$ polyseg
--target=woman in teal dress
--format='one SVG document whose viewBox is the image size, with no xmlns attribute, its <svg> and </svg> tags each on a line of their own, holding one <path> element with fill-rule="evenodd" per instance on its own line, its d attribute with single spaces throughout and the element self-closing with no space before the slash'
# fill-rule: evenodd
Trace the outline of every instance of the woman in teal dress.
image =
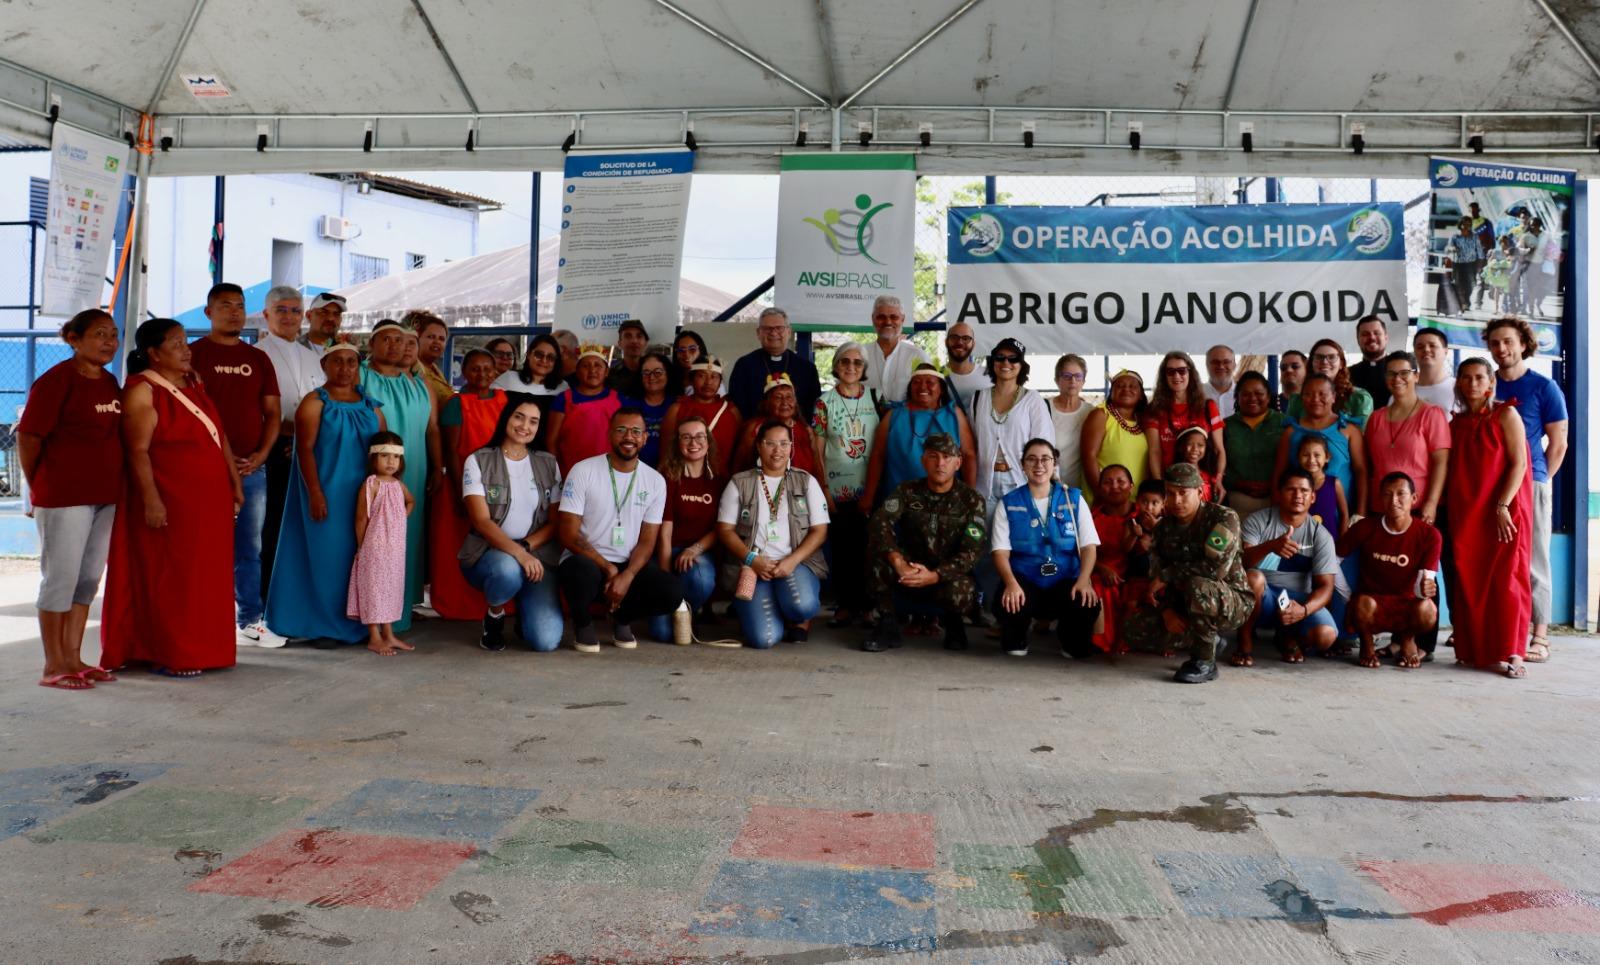
<svg viewBox="0 0 1600 965">
<path fill-rule="evenodd" d="M 385 416 L 358 384 L 361 360 L 353 346 L 335 342 L 321 358 L 326 384 L 305 397 L 296 413 L 296 441 L 291 478 L 267 602 L 267 623 L 274 632 L 286 637 L 358 643 L 367 639 L 367 628 L 346 616 L 347 578 L 355 552 L 354 518 L 358 491 L 367 474 L 367 451 L 370 438 L 385 427 Z"/>
<path fill-rule="evenodd" d="M 361 385 L 367 395 L 383 406 L 388 429 L 404 439 L 405 463 L 402 480 L 415 499 L 415 508 L 407 520 L 406 605 L 401 619 L 391 625 L 396 633 L 410 629 L 411 607 L 421 602 L 426 570 L 425 537 L 427 515 L 426 498 L 432 498 L 443 477 L 436 404 L 425 382 L 406 373 L 403 361 L 410 332 L 397 322 L 386 320 L 375 326 L 369 345 L 369 358 L 361 372 Z"/>
</svg>

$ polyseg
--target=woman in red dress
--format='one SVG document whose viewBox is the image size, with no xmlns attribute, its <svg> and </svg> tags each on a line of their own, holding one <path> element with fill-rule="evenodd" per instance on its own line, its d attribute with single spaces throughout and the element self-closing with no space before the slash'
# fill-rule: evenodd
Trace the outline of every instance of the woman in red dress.
<svg viewBox="0 0 1600 965">
<path fill-rule="evenodd" d="M 1530 578 L 1532 519 L 1531 463 L 1524 427 L 1513 406 L 1495 402 L 1495 377 L 1487 361 L 1475 358 L 1462 362 L 1457 371 L 1456 392 L 1462 408 L 1451 421 L 1452 444 L 1446 482 L 1446 524 L 1453 551 L 1446 584 L 1454 624 L 1453 643 L 1458 663 L 1486 669 L 1493 668 L 1512 678 L 1525 676 L 1524 659 L 1533 601 Z"/>
<path fill-rule="evenodd" d="M 429 600 L 433 609 L 445 619 L 482 620 L 487 610 L 483 594 L 466 582 L 456 556 L 470 531 L 461 490 L 464 461 L 489 442 L 509 395 L 491 384 L 496 381 L 494 356 L 477 348 L 466 353 L 462 365 L 464 388 L 442 405 L 439 420 L 451 497 L 429 502 Z"/>
<path fill-rule="evenodd" d="M 1128 527 L 1136 512 L 1132 474 L 1127 467 L 1112 463 L 1104 467 L 1099 473 L 1100 491 L 1091 513 L 1100 544 L 1091 582 L 1101 601 L 1102 629 L 1091 637 L 1093 644 L 1104 652 L 1125 652 L 1127 648 L 1120 640 L 1121 622 L 1130 605 L 1142 597 L 1142 590 L 1129 594 L 1127 556 L 1129 548 Z"/>
<path fill-rule="evenodd" d="M 726 479 L 729 475 L 728 468 L 734 456 L 743 417 L 734 404 L 722 395 L 723 369 L 721 360 L 704 354 L 692 366 L 690 376 L 691 393 L 669 407 L 661 425 L 662 439 L 676 439 L 678 422 L 696 415 L 706 422 L 709 434 L 715 445 L 711 467 L 717 478 Z"/>
<path fill-rule="evenodd" d="M 786 374 L 781 374 L 769 379 L 756 415 L 746 421 L 741 428 L 730 470 L 736 472 L 759 464 L 757 442 L 760 426 L 769 419 L 781 420 L 790 427 L 793 440 L 791 466 L 826 481 L 825 475 L 819 474 L 815 459 L 815 449 L 811 432 L 804 419 L 800 418 L 795 387 Z"/>
<path fill-rule="evenodd" d="M 235 664 L 236 636 L 232 588 L 233 520 L 243 502 L 242 488 L 227 441 L 220 431 L 221 417 L 192 371 L 190 350 L 181 324 L 171 319 L 151 319 L 139 326 L 128 362 L 129 378 L 123 395 L 123 434 L 130 478 L 120 501 L 112 534 L 102 626 L 102 663 L 111 668 L 142 661 L 164 675 L 190 677 L 204 670 L 231 667 Z"/>
<path fill-rule="evenodd" d="M 1148 478 L 1161 479 L 1166 467 L 1177 460 L 1176 443 L 1178 436 L 1189 427 L 1199 427 L 1207 433 L 1215 459 L 1214 473 L 1219 481 L 1226 472 L 1226 455 L 1222 431 L 1224 425 L 1217 403 L 1205 395 L 1198 371 L 1191 358 L 1185 352 L 1173 351 L 1163 357 L 1149 407 L 1145 411 L 1143 425 L 1148 447 Z"/>
</svg>

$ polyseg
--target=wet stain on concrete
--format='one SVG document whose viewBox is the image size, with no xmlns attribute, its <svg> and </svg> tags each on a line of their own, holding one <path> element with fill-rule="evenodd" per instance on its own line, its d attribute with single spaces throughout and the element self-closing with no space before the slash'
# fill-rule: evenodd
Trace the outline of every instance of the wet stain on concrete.
<svg viewBox="0 0 1600 965">
<path fill-rule="evenodd" d="M 114 771 L 105 771 L 94 774 L 94 783 L 72 802 L 79 805 L 97 803 L 114 793 L 137 786 L 138 781 L 130 779 L 126 772 Z"/>
<path fill-rule="evenodd" d="M 958 686 L 941 686 L 936 689 L 940 692 L 970 692 L 985 693 L 994 691 L 992 687 L 984 686 L 972 686 L 968 687 Z"/>
<path fill-rule="evenodd" d="M 1055 749 L 1050 745 L 1045 745 L 1041 744 L 1030 749 L 1030 753 L 1051 753 Z"/>
<path fill-rule="evenodd" d="M 482 909 L 492 907 L 494 903 L 492 899 L 484 895 L 463 891 L 450 897 L 451 904 L 474 924 L 483 925 L 499 920 L 501 916 Z"/>
<path fill-rule="evenodd" d="M 567 813 L 566 809 L 561 807 L 550 805 L 538 807 L 535 813 L 545 816 L 564 814 Z"/>
<path fill-rule="evenodd" d="M 567 710 L 576 710 L 598 708 L 626 706 L 626 701 L 609 700 L 592 702 L 567 704 L 563 707 Z"/>
<path fill-rule="evenodd" d="M 1279 736 L 1278 732 L 1270 729 L 1254 729 L 1253 733 L 1264 736 Z"/>
<path fill-rule="evenodd" d="M 677 741 L 677 743 L 684 744 L 690 744 L 696 747 L 703 747 L 703 742 L 697 738 L 688 738 Z"/>
<path fill-rule="evenodd" d="M 543 735 L 535 735 L 517 742 L 512 749 L 514 753 L 522 753 L 527 746 L 547 740 L 547 737 Z"/>
<path fill-rule="evenodd" d="M 353 940 L 341 935 L 320 933 L 314 926 L 307 926 L 298 913 L 291 911 L 280 914 L 262 914 L 250 919 L 259 929 L 275 936 L 311 941 L 331 948 L 343 948 L 354 944 Z M 295 930 L 307 927 L 311 930 Z"/>
<path fill-rule="evenodd" d="M 215 863 L 221 860 L 221 851 L 195 848 L 178 849 L 174 854 L 174 859 L 181 864 L 188 863 L 198 863 L 198 868 L 190 873 L 194 876 L 202 878 L 207 876 L 215 870 Z"/>
<path fill-rule="evenodd" d="M 587 840 L 553 846 L 555 849 L 576 854 L 596 854 L 618 860 L 622 860 L 612 849 L 601 843 Z"/>
<path fill-rule="evenodd" d="M 355 744 L 387 740 L 407 736 L 407 732 L 403 730 L 385 732 L 364 737 L 351 738 L 342 740 L 341 743 L 351 744 Z"/>
<path fill-rule="evenodd" d="M 587 765 L 601 764 L 605 762 L 605 758 L 599 757 L 587 757 L 578 759 L 575 763 Z"/>
</svg>

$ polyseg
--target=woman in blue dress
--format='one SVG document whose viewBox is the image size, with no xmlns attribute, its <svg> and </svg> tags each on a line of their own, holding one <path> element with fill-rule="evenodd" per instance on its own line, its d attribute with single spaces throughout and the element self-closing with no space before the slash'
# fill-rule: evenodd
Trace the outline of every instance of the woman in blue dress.
<svg viewBox="0 0 1600 965">
<path fill-rule="evenodd" d="M 411 607 L 421 602 L 426 570 L 425 549 L 426 501 L 443 492 L 439 488 L 444 478 L 436 405 L 433 394 L 422 380 L 410 376 L 403 363 L 409 332 L 396 322 L 384 321 L 375 326 L 369 345 L 370 355 L 361 372 L 361 386 L 369 396 L 383 406 L 388 429 L 404 439 L 405 463 L 402 480 L 415 499 L 415 508 L 407 520 L 406 593 L 402 619 L 391 625 L 396 634 L 410 628 Z"/>
<path fill-rule="evenodd" d="M 353 345 L 335 342 L 321 358 L 326 384 L 305 397 L 296 412 L 296 441 L 291 478 L 266 606 L 268 627 L 283 636 L 359 644 L 368 637 L 364 625 L 345 616 L 347 579 L 356 548 L 354 526 L 357 492 L 367 474 L 367 450 L 370 437 L 387 427 L 379 403 L 369 398 L 359 385 L 360 359 Z"/>
</svg>

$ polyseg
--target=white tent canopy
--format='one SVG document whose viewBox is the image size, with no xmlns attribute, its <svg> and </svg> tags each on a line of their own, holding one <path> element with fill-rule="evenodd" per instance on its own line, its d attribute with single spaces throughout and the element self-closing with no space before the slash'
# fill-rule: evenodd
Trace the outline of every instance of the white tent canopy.
<svg viewBox="0 0 1600 965">
<path fill-rule="evenodd" d="M 1377 0 L 1175 3 L 1170 0 L 752 0 L 471 0 L 351 0 L 261 4 L 237 0 L 143 0 L 131 3 L 13 0 L 0 33 L 0 133 L 44 144 L 53 110 L 66 122 L 119 137 L 149 115 L 152 175 L 371 169 L 554 169 L 569 135 L 581 147 L 681 144 L 692 127 L 702 170 L 772 171 L 781 149 L 858 149 L 863 132 L 875 147 L 916 147 L 923 173 L 1140 173 L 1419 176 L 1426 153 L 1462 152 L 1480 129 L 1488 152 L 1596 170 L 1594 111 L 1600 110 L 1600 6 L 1568 0 Z M 1129 124 L 1142 124 L 1140 151 L 1129 150 Z M 1356 124 L 1363 125 L 1364 155 L 1350 150 Z M 1241 149 L 1243 124 L 1253 125 L 1253 154 Z"/>
<path fill-rule="evenodd" d="M 529 243 L 507 249 L 372 280 L 340 291 L 347 299 L 346 326 L 365 330 L 381 318 L 397 318 L 407 310 L 420 309 L 434 312 L 452 326 L 523 326 L 533 323 L 528 314 L 530 247 Z M 710 321 L 734 303 L 738 296 L 686 278 L 680 282 L 680 323 Z M 559 238 L 549 238 L 540 243 L 539 260 L 538 323 L 549 326 L 553 318 Z M 755 310 L 746 310 L 739 320 L 754 319 Z"/>
</svg>

